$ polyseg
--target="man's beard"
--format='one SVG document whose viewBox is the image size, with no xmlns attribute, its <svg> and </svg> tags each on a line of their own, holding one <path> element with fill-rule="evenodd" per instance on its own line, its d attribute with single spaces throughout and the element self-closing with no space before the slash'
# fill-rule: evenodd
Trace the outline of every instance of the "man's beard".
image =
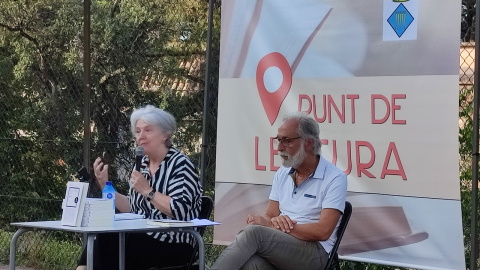
<svg viewBox="0 0 480 270">
<path fill-rule="evenodd" d="M 304 160 L 306 156 L 306 154 L 305 150 L 303 146 L 301 146 L 299 150 L 292 156 L 282 151 L 279 152 L 279 154 L 283 156 L 287 156 L 287 159 L 282 159 L 282 165 L 286 167 L 290 167 L 297 168 Z"/>
</svg>

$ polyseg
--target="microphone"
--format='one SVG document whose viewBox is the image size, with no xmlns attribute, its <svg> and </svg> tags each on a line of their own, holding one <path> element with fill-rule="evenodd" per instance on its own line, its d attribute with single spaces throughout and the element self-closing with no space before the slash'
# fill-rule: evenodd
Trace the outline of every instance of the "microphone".
<svg viewBox="0 0 480 270">
<path fill-rule="evenodd" d="M 89 184 L 87 192 L 87 197 L 89 197 L 91 196 L 90 191 L 90 185 L 92 178 L 88 172 L 88 170 L 84 167 L 83 167 L 78 170 L 77 171 L 77 172 L 80 176 L 79 180 L 81 181 L 79 182 L 87 182 Z"/>
<path fill-rule="evenodd" d="M 86 168 L 84 167 L 80 168 L 77 172 L 80 176 L 80 182 L 90 182 L 91 178 L 91 177 Z"/>
<path fill-rule="evenodd" d="M 136 158 L 135 161 L 136 161 L 135 165 L 135 169 L 136 171 L 140 171 L 140 167 L 142 162 L 142 159 L 144 155 L 144 148 L 139 146 L 135 149 Z"/>
</svg>

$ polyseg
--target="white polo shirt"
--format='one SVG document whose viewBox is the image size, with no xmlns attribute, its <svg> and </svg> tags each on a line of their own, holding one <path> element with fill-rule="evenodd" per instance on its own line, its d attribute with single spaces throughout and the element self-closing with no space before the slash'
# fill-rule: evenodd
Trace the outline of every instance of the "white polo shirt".
<svg viewBox="0 0 480 270">
<path fill-rule="evenodd" d="M 300 186 L 296 187 L 291 176 L 295 169 L 288 167 L 281 167 L 275 174 L 269 199 L 274 201 L 278 201 L 281 215 L 288 215 L 292 220 L 296 220 L 298 224 L 313 223 L 318 222 L 322 209 L 327 208 L 337 209 L 343 213 L 345 204 L 347 189 L 347 177 L 342 171 L 330 162 L 321 157 L 314 173 L 307 178 Z M 336 240 L 336 234 L 340 221 L 340 219 L 335 229 L 330 238 L 326 241 L 320 241 L 326 252 L 330 252 Z"/>
</svg>

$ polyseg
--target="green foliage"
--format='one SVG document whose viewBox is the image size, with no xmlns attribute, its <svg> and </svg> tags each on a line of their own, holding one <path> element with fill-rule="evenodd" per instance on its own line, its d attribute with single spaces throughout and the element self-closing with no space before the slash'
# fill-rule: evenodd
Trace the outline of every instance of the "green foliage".
<svg viewBox="0 0 480 270">
<path fill-rule="evenodd" d="M 75 269 L 76 267 L 77 261 L 82 251 L 82 246 L 79 241 L 66 240 L 62 240 L 62 237 L 53 237 L 52 233 L 36 232 L 28 232 L 19 238 L 17 243 L 16 264 L 19 265 L 32 267 L 35 269 L 59 269 Z M 8 260 L 4 261 L 4 258 L 8 258 L 9 247 L 4 243 L 9 243 L 13 234 L 5 231 L 0 231 L 0 263 L 8 263 Z"/>
<path fill-rule="evenodd" d="M 9 250 L 10 240 L 12 239 L 13 233 L 2 231 L 0 231 L 0 264 L 7 264 L 8 262 L 9 254 Z"/>
<path fill-rule="evenodd" d="M 459 117 L 460 126 L 459 135 L 460 170 L 460 190 L 461 194 L 462 216 L 466 263 L 468 269 L 470 269 L 471 247 L 472 205 L 472 186 L 473 178 L 472 167 L 473 161 L 472 156 L 473 150 L 473 114 L 474 110 L 473 105 L 473 87 L 460 90 L 459 101 L 460 108 Z M 477 229 L 480 224 L 477 217 Z M 477 201 L 480 201 L 480 198 L 477 193 Z"/>
<path fill-rule="evenodd" d="M 83 57 L 84 53 L 83 10 L 83 1 L 45 0 L 38 1 L 18 0 L 8 0 L 0 3 L 0 107 L 0 146 L 4 152 L 0 157 L 1 167 L 0 176 L 4 183 L 0 189 L 0 196 L 18 196 L 50 200 L 60 200 L 63 196 L 65 184 L 82 164 L 83 128 Z M 173 113 L 178 122 L 179 130 L 176 141 L 183 150 L 196 158 L 200 150 L 198 143 L 202 131 L 203 87 L 204 74 L 200 68 L 194 73 L 181 62 L 201 62 L 205 54 L 205 32 L 207 3 L 200 1 L 170 1 L 165 0 L 149 1 L 92 1 L 91 26 L 91 120 L 92 126 L 91 157 L 102 156 L 112 164 L 111 179 L 128 180 L 128 172 L 132 166 L 133 140 L 130 134 L 129 114 L 137 107 L 147 104 L 157 105 Z M 175 82 L 190 82 L 196 90 L 187 96 L 172 88 Z M 55 218 L 59 212 L 53 212 L 48 202 L 33 207 L 51 212 L 49 218 Z M 144 83 L 147 76 L 155 85 L 146 87 Z M 16 221 L 31 220 L 39 216 L 32 215 Z M 11 217 L 13 213 L 2 211 L 0 216 Z M 122 190 L 123 186 L 120 180 L 118 184 Z"/>
<path fill-rule="evenodd" d="M 84 52 L 83 1 L 65 0 L 0 0 L 0 92 L 0 181 L 0 226 L 9 231 L 15 230 L 9 224 L 16 221 L 59 219 L 61 214 L 61 200 L 64 196 L 66 184 L 84 163 L 92 164 L 94 158 L 101 155 L 111 164 L 110 175 L 119 191 L 126 192 L 127 186 L 123 180 L 128 179 L 133 163 L 134 142 L 130 132 L 129 114 L 136 108 L 148 104 L 160 106 L 174 115 L 179 127 L 174 143 L 190 156 L 196 165 L 200 166 L 200 143 L 203 121 L 205 48 L 208 2 L 192 0 L 112 1 L 92 0 L 91 9 L 90 119 L 91 123 L 90 154 L 92 160 L 83 161 L 84 127 Z M 62 253 L 46 250 L 37 250 L 21 255 L 41 261 L 52 256 L 51 261 L 39 267 L 52 270 L 57 262 L 54 255 Z M 51 244 L 51 250 L 60 249 L 62 245 L 78 245 L 78 239 L 65 239 L 56 235 L 53 239 L 62 240 Z M 210 158 L 207 165 L 208 173 L 214 175 L 214 158 Z M 210 144 L 215 142 L 215 124 L 210 124 Z M 217 81 L 212 81 L 210 91 L 215 99 Z M 99 195 L 98 187 L 92 186 L 90 196 Z M 218 64 L 218 45 L 212 60 Z M 217 9 L 216 31 L 219 32 L 219 9 Z M 210 106 L 208 113 L 215 112 L 216 107 Z M 209 148 L 210 156 L 214 155 L 215 148 Z M 6 253 L 0 253 L 3 260 Z M 70 256 L 76 260 L 78 255 Z"/>
</svg>

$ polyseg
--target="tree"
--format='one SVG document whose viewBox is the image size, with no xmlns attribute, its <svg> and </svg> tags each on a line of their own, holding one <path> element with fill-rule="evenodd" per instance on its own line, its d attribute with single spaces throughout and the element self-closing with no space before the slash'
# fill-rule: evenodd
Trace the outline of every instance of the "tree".
<svg viewBox="0 0 480 270">
<path fill-rule="evenodd" d="M 462 6 L 461 29 L 461 39 L 463 42 L 467 42 L 474 41 L 475 37 L 475 15 L 476 11 L 475 4 L 476 0 L 462 0 Z"/>
<path fill-rule="evenodd" d="M 1 206 L 5 222 L 38 219 L 40 214 L 58 218 L 60 212 L 59 203 L 64 194 L 65 184 L 82 164 L 83 120 L 83 1 L 65 0 L 5 0 L 0 2 L 0 70 L 1 82 L 0 145 L 4 151 L 0 166 L 5 185 L 10 189 L 0 189 L 0 194 L 10 194 L 38 199 L 54 199 L 53 203 L 39 204 L 32 200 L 31 208 L 39 211 L 25 211 L 22 217 L 13 216 Z M 178 138 L 183 150 L 196 157 L 201 134 L 203 99 L 205 48 L 208 3 L 204 1 L 185 0 L 117 1 L 92 0 L 91 15 L 91 48 L 92 130 L 92 157 L 103 156 L 115 165 L 111 171 L 111 178 L 128 178 L 133 156 L 133 140 L 130 134 L 129 114 L 137 107 L 147 104 L 153 104 L 173 113 L 177 120 L 179 128 Z M 187 85 L 187 91 L 179 91 L 174 85 Z M 199 63 L 194 70 L 184 63 Z"/>
</svg>

